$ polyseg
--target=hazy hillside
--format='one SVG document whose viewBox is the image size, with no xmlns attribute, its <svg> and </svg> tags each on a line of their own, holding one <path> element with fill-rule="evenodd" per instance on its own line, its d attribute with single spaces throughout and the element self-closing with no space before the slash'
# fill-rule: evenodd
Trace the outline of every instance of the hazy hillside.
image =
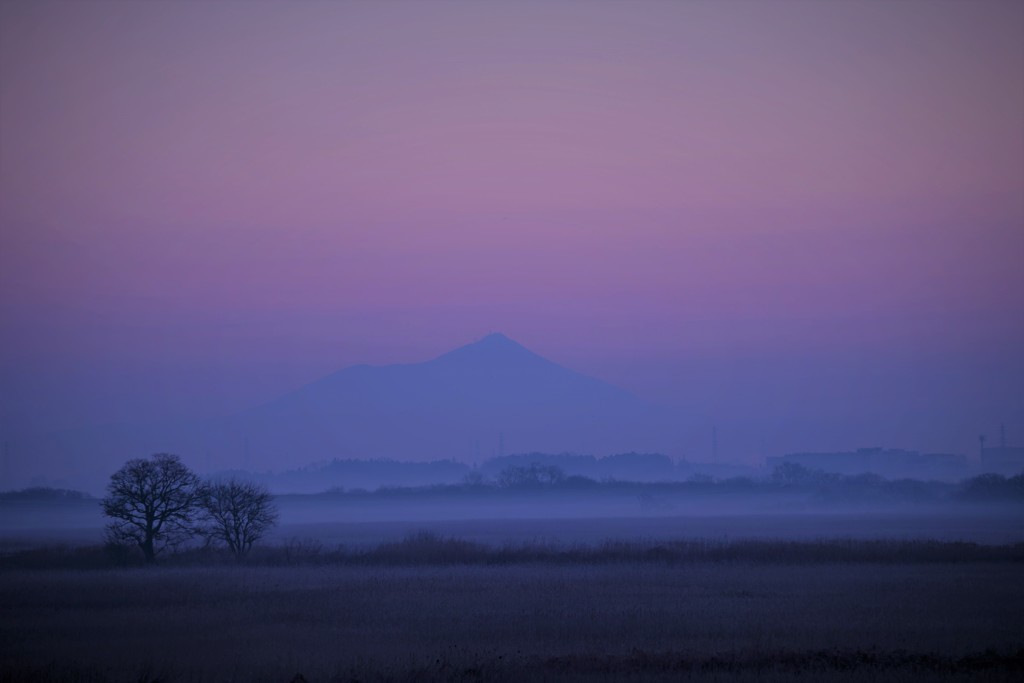
<svg viewBox="0 0 1024 683">
<path fill-rule="evenodd" d="M 592 452 L 602 453 L 655 446 L 650 431 L 655 426 L 656 410 L 625 391 L 549 362 L 504 336 L 496 334 L 425 363 L 379 367 L 359 366 L 348 368 L 230 420 L 231 435 L 248 437 L 253 458 L 271 465 L 297 448 L 312 457 L 388 457 L 412 460 L 451 458 L 468 460 L 496 455 L 503 438 L 505 449 Z"/>
<path fill-rule="evenodd" d="M 494 334 L 423 363 L 374 367 L 363 365 L 346 368 L 269 402 L 230 417 L 189 423 L 78 430 L 53 436 L 39 443 L 40 456 L 58 461 L 72 454 L 88 457 L 99 469 L 81 473 L 94 479 L 127 458 L 162 451 L 176 452 L 200 470 L 211 468 L 288 469 L 314 461 L 337 458 L 385 458 L 414 461 L 453 459 L 472 462 L 514 451 L 575 452 L 601 455 L 630 451 L 668 451 L 676 441 L 675 417 L 619 388 L 547 361 L 502 334 Z"/>
</svg>

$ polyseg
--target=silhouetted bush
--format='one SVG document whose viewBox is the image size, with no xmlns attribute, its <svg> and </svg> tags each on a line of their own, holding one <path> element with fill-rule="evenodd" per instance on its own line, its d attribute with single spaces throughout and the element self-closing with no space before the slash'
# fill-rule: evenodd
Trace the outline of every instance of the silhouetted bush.
<svg viewBox="0 0 1024 683">
<path fill-rule="evenodd" d="M 122 557 L 110 553 L 108 547 L 103 545 L 79 546 L 53 545 L 28 549 L 8 554 L 0 558 L 0 568 L 7 569 L 38 570 L 57 570 L 66 569 L 83 570 L 104 569 L 127 566 L 139 566 L 143 565 L 141 552 L 126 554 Z"/>
<path fill-rule="evenodd" d="M 381 544 L 374 549 L 361 555 L 359 559 L 364 562 L 401 565 L 408 564 L 414 565 L 427 564 L 477 564 L 486 562 L 493 549 L 485 545 L 455 538 L 441 536 L 431 531 L 424 530 L 410 533 L 400 541 Z"/>
</svg>

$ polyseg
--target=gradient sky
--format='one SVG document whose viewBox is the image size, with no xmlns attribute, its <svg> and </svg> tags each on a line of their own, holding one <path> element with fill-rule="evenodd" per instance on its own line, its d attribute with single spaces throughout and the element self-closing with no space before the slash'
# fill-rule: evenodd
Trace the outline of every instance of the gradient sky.
<svg viewBox="0 0 1024 683">
<path fill-rule="evenodd" d="M 418 362 L 497 330 L 555 361 L 679 407 L 700 433 L 718 423 L 723 452 L 740 460 L 790 449 L 883 445 L 973 453 L 979 431 L 994 434 L 1000 421 L 1024 440 L 1024 2 L 940 1 L 364 3 L 358 2 L 5 2 L 0 5 L 0 425 L 6 434 L 97 422 L 221 414 L 246 407 L 351 363 Z M 685 455 L 704 456 L 697 437 Z"/>
</svg>

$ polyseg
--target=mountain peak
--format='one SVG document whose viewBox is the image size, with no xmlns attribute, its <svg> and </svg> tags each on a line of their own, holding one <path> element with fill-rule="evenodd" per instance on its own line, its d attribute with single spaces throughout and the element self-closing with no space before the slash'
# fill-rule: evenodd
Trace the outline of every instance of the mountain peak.
<svg viewBox="0 0 1024 683">
<path fill-rule="evenodd" d="M 525 348 L 504 334 L 499 332 L 494 332 L 485 336 L 473 344 L 487 345 L 491 346 L 504 345 Z"/>
<path fill-rule="evenodd" d="M 502 333 L 496 332 L 487 335 L 476 341 L 444 354 L 437 359 L 460 360 L 506 361 L 514 359 L 528 359 L 542 360 L 542 358 L 517 342 Z"/>
</svg>

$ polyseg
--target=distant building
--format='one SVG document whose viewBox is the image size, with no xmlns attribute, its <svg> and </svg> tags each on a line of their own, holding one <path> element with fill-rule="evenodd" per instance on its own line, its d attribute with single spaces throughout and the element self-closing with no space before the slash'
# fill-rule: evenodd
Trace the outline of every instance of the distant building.
<svg viewBox="0 0 1024 683">
<path fill-rule="evenodd" d="M 981 453 L 981 471 L 1013 476 L 1024 473 L 1024 447 L 1000 445 L 1002 446 L 982 448 Z"/>
<path fill-rule="evenodd" d="M 766 458 L 769 468 L 786 463 L 796 464 L 810 469 L 846 475 L 872 473 L 891 479 L 907 478 L 920 479 L 957 480 L 970 475 L 967 456 L 955 454 L 923 453 L 916 451 L 873 447 L 844 452 L 809 452 L 795 453 Z"/>
<path fill-rule="evenodd" d="M 761 473 L 757 468 L 746 464 L 713 462 L 709 463 L 701 462 L 692 462 L 683 461 L 676 464 L 676 477 L 681 480 L 706 477 L 713 480 L 722 480 L 745 477 L 749 478 L 758 477 Z"/>
</svg>

